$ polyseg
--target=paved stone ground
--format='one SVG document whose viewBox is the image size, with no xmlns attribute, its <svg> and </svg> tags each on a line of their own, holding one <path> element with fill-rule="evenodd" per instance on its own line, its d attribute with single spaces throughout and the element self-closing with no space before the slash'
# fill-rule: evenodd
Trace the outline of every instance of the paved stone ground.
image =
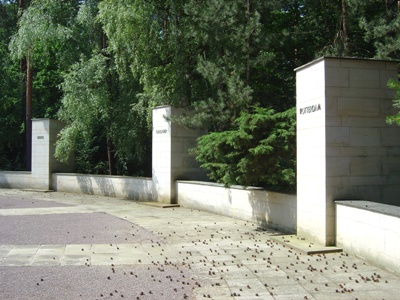
<svg viewBox="0 0 400 300">
<path fill-rule="evenodd" d="M 304 255 L 273 241 L 272 237 L 280 233 L 259 228 L 254 224 L 203 212 L 182 208 L 158 208 L 120 199 L 63 193 L 48 193 L 0 189 L 0 299 L 233 299 L 400 299 L 400 277 L 344 253 L 317 255 Z"/>
</svg>

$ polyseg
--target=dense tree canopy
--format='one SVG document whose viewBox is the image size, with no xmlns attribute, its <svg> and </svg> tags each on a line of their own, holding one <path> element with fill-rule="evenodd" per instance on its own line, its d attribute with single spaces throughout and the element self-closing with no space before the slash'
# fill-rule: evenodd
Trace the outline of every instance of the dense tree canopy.
<svg viewBox="0 0 400 300">
<path fill-rule="evenodd" d="M 16 25 L 18 10 L 16 3 L 4 3 L 0 0 L 0 93 L 0 169 L 20 169 L 24 168 L 25 161 L 23 155 L 23 137 L 21 133 L 23 129 L 21 122 L 23 119 L 23 104 L 21 100 L 21 88 L 22 78 L 19 72 L 19 66 L 18 62 L 12 60 L 9 54 L 8 45 L 11 36 L 16 33 L 17 29 Z"/>
<path fill-rule="evenodd" d="M 205 129 L 209 133 L 199 139 L 197 146 L 192 150 L 198 160 L 210 173 L 210 179 L 227 184 L 256 185 L 290 189 L 295 181 L 295 121 L 294 68 L 322 55 L 394 59 L 399 57 L 400 35 L 399 0 L 275 0 L 271 1 L 249 0 L 212 0 L 208 1 L 188 0 L 161 1 L 157 0 L 76 0 L 72 1 L 40 0 L 25 1 L 24 9 L 18 9 L 18 2 L 0 0 L 0 139 L 0 169 L 22 168 L 24 159 L 22 144 L 24 129 L 24 70 L 19 64 L 27 59 L 33 67 L 32 117 L 57 117 L 68 124 L 62 132 L 57 147 L 57 158 L 64 160 L 74 150 L 79 172 L 142 175 L 150 175 L 150 157 L 151 109 L 156 106 L 168 104 L 192 110 L 193 115 L 174 120 L 188 127 Z M 394 81 L 390 86 L 400 90 L 400 86 Z M 396 123 L 398 115 L 388 119 Z"/>
</svg>

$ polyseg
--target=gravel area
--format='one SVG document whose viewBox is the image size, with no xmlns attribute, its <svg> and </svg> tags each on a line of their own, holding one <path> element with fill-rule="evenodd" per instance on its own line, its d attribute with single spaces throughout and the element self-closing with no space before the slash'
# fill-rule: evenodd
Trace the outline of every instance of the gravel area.
<svg viewBox="0 0 400 300">
<path fill-rule="evenodd" d="M 191 275 L 187 268 L 180 266 L 133 265 L 135 266 L 89 266 L 42 267 L 0 267 L 0 298 L 9 300 L 58 299 L 68 300 L 79 299 L 168 299 L 193 299 L 192 289 L 197 286 L 196 281 L 191 279 Z"/>
<path fill-rule="evenodd" d="M 22 198 L 8 197 L 0 196 L 0 209 L 5 209 L 26 208 L 34 208 L 55 207 L 69 207 L 73 206 L 71 205 L 60 203 L 53 201 L 46 201 L 29 198 L 25 198 L 21 197 Z"/>
<path fill-rule="evenodd" d="M 35 215 L 13 216 L 0 216 L 0 244 L 29 245 L 52 244 L 96 244 L 119 243 L 139 243 L 142 241 L 152 239 L 157 241 L 157 236 L 137 225 L 114 216 L 103 213 L 92 213 L 72 214 L 67 213 L 63 214 Z"/>
</svg>

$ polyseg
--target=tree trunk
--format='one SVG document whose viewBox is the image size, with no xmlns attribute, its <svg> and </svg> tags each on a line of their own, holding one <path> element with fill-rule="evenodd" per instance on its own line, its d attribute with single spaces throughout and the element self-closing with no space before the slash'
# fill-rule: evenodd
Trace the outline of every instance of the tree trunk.
<svg viewBox="0 0 400 300">
<path fill-rule="evenodd" d="M 107 135 L 106 139 L 107 147 L 108 171 L 109 175 L 115 175 L 116 173 L 116 165 L 115 152 L 114 145 L 112 139 L 109 135 L 109 133 L 111 130 L 111 124 L 107 124 Z M 111 97 L 107 100 L 110 102 L 114 100 L 112 98 L 113 96 L 113 84 L 110 72 L 111 72 L 110 67 L 110 62 L 111 61 L 107 60 L 107 74 L 105 79 L 105 83 L 107 86 L 109 93 L 109 97 Z M 107 57 L 110 55 L 107 52 L 107 38 L 106 34 L 102 31 L 101 38 L 101 50 L 103 55 Z"/>
<path fill-rule="evenodd" d="M 116 173 L 116 162 L 115 155 L 114 146 L 112 142 L 111 138 L 107 137 L 107 151 L 108 161 L 109 171 L 109 175 L 115 175 Z"/>
<path fill-rule="evenodd" d="M 19 16 L 21 16 L 24 8 L 24 0 L 19 0 L 18 2 L 19 12 Z"/>
<path fill-rule="evenodd" d="M 343 44 L 343 56 L 348 56 L 350 51 L 349 50 L 349 33 L 348 26 L 347 11 L 347 7 L 346 0 L 342 0 L 342 24 Z"/>
<path fill-rule="evenodd" d="M 107 47 L 107 37 L 105 33 L 103 31 L 101 34 L 101 49 L 103 52 L 104 55 Z"/>
<path fill-rule="evenodd" d="M 25 128 L 25 144 L 26 162 L 26 166 L 27 170 L 31 170 L 32 131 L 32 93 L 33 79 L 32 62 L 29 53 L 27 58 L 22 58 L 20 61 L 20 72 L 26 74 L 23 80 L 23 84 L 25 92 L 22 101 L 25 102 L 25 116 L 24 120 Z M 25 8 L 25 0 L 18 0 L 18 13 L 19 17 L 21 17 Z"/>
<path fill-rule="evenodd" d="M 299 21 L 300 9 L 300 5 L 298 1 L 295 1 L 294 4 L 294 9 L 293 26 L 293 30 L 296 34 L 295 37 L 294 42 L 293 61 L 294 66 L 297 67 L 298 65 L 298 40 L 297 36 L 299 29 Z"/>
<path fill-rule="evenodd" d="M 250 80 L 251 72 L 250 68 L 251 50 L 251 34 L 248 38 L 247 43 L 247 51 L 246 70 L 246 82 L 249 86 L 250 84 Z M 247 0 L 247 18 L 248 26 L 250 26 L 251 10 L 251 4 L 250 0 Z"/>
<path fill-rule="evenodd" d="M 27 166 L 28 170 L 31 170 L 31 161 L 32 139 L 32 98 L 33 76 L 32 64 L 30 54 L 28 54 L 27 62 L 26 67 L 26 104 L 25 119 L 26 141 L 26 148 Z"/>
</svg>

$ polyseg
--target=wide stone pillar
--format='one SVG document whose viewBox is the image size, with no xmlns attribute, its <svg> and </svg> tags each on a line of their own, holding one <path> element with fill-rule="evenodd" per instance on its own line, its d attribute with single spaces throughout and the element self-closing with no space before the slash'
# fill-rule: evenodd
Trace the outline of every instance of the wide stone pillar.
<svg viewBox="0 0 400 300">
<path fill-rule="evenodd" d="M 176 204 L 175 180 L 203 180 L 206 178 L 205 171 L 199 168 L 193 156 L 189 154 L 188 150 L 194 147 L 197 139 L 201 133 L 197 131 L 188 129 L 181 126 L 174 122 L 171 122 L 171 117 L 181 114 L 182 110 L 169 106 L 161 106 L 153 109 L 152 156 L 152 177 L 157 193 L 157 202 Z"/>
<path fill-rule="evenodd" d="M 396 202 L 400 193 L 400 128 L 396 126 L 388 126 L 385 121 L 386 116 L 394 113 L 392 102 L 396 94 L 386 86 L 390 78 L 397 79 L 397 62 L 339 58 L 322 58 L 296 69 L 297 111 L 297 235 L 325 245 L 335 245 L 335 211 L 334 200 L 343 199 L 360 199 L 388 203 Z"/>
<path fill-rule="evenodd" d="M 32 122 L 32 155 L 31 176 L 32 188 L 48 190 L 52 189 L 52 178 L 51 174 L 54 172 L 72 172 L 74 168 L 73 157 L 70 158 L 70 161 L 67 165 L 56 160 L 54 156 L 55 150 L 55 142 L 56 144 L 58 134 L 64 126 L 63 122 L 57 120 L 45 119 L 34 119 Z"/>
</svg>

